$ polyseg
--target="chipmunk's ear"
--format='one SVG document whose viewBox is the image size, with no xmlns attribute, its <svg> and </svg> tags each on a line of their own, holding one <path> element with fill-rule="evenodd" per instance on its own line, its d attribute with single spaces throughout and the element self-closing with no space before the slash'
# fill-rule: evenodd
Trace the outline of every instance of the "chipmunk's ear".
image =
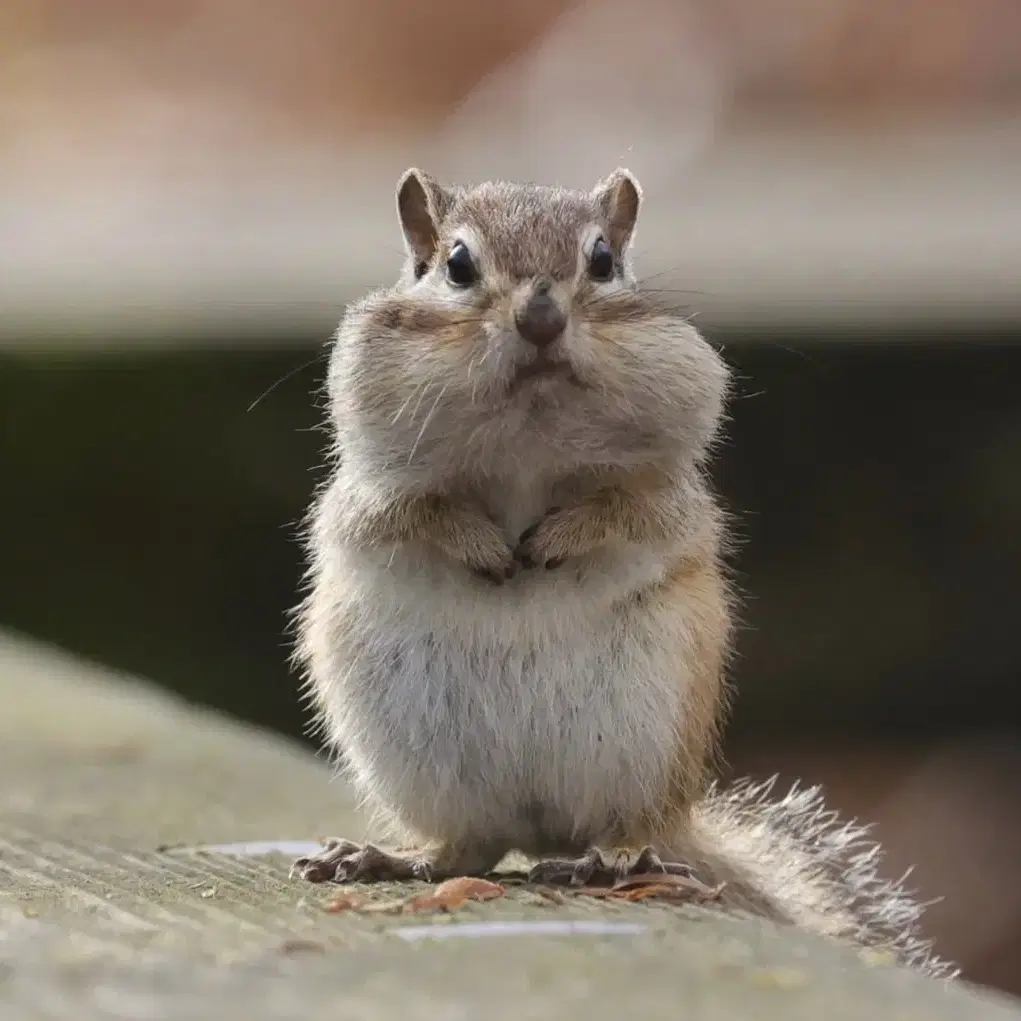
<svg viewBox="0 0 1021 1021">
<path fill-rule="evenodd" d="M 423 275 L 435 254 L 438 243 L 439 226 L 449 209 L 453 198 L 433 178 L 416 168 L 410 168 L 400 178 L 397 188 L 397 206 L 399 218 L 408 249 L 415 261 L 415 277 Z"/>
<path fill-rule="evenodd" d="M 633 234 L 641 202 L 641 188 L 636 178 L 627 169 L 619 168 L 597 185 L 593 192 L 593 196 L 606 224 L 608 235 L 606 239 L 617 255 L 621 255 L 626 248 Z"/>
</svg>

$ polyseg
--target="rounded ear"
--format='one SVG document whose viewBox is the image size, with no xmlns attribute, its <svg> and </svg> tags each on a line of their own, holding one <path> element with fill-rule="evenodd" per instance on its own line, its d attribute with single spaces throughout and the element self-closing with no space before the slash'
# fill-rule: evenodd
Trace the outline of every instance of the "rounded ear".
<svg viewBox="0 0 1021 1021">
<path fill-rule="evenodd" d="M 606 239 L 616 254 L 621 255 L 629 243 L 635 227 L 641 202 L 641 188 L 636 178 L 627 169 L 619 168 L 597 185 L 593 192 L 593 197 L 606 224 L 608 235 Z"/>
<path fill-rule="evenodd" d="M 451 205 L 451 197 L 433 178 L 416 168 L 409 168 L 399 179 L 396 196 L 398 215 L 408 249 L 416 264 L 416 275 L 421 275 L 417 268 L 427 266 L 434 256 L 438 243 L 439 226 Z"/>
</svg>

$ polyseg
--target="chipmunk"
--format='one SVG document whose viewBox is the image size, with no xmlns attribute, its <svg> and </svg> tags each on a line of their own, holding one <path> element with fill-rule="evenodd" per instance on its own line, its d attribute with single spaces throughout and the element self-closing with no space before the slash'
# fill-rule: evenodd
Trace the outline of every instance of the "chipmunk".
<svg viewBox="0 0 1021 1021">
<path fill-rule="evenodd" d="M 636 177 L 620 168 L 589 192 L 502 182 L 448 188 L 414 167 L 399 179 L 396 205 L 408 253 L 397 283 L 349 306 L 335 335 L 327 381 L 334 456 L 328 481 L 315 498 L 306 535 L 310 587 L 297 612 L 297 655 L 317 717 L 361 797 L 416 848 L 404 852 L 337 839 L 293 868 L 308 881 L 430 880 L 491 872 L 511 850 L 532 858 L 532 882 L 591 882 L 649 872 L 677 873 L 722 886 L 721 902 L 831 936 L 891 950 L 897 958 L 936 976 L 953 972 L 916 933 L 921 908 L 901 885 L 877 877 L 878 849 L 864 843 L 866 831 L 825 811 L 817 789 L 794 790 L 781 799 L 748 782 L 720 792 L 711 778 L 728 694 L 724 676 L 732 641 L 733 600 L 724 565 L 727 525 L 706 475 L 725 409 L 730 373 L 719 354 L 660 293 L 641 289 L 629 258 L 642 196 Z"/>
</svg>

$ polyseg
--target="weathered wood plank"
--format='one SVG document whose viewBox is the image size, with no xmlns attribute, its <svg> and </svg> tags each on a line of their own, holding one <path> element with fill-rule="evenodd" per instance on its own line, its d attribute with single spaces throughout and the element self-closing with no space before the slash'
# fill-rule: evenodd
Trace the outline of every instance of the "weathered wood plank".
<svg viewBox="0 0 1021 1021">
<path fill-rule="evenodd" d="M 922 978 L 863 955 L 763 923 L 699 911 L 573 901 L 561 907 L 519 890 L 506 899 L 469 906 L 451 917 L 338 914 L 323 911 L 331 892 L 290 882 L 285 855 L 240 856 L 194 849 L 209 841 L 308 839 L 324 826 L 343 830 L 361 826 L 348 795 L 323 763 L 286 742 L 170 700 L 138 682 L 113 676 L 9 635 L 0 635 L 0 950 L 0 1009 L 5 1019 L 206 1018 L 431 1018 L 435 1017 L 641 1019 L 914 1019 L 996 1021 L 1021 1017 L 1009 1002 Z M 603 931 L 542 932 L 547 923 L 598 923 Z M 385 899 L 395 892 L 382 886 L 365 894 Z M 533 924 L 516 932 L 507 922 Z"/>
</svg>

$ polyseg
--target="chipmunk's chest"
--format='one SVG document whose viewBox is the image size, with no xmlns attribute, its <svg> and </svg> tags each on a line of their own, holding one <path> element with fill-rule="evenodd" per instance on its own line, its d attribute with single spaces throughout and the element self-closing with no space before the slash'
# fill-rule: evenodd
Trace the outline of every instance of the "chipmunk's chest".
<svg viewBox="0 0 1021 1021">
<path fill-rule="evenodd" d="M 580 486 L 573 480 L 556 481 L 527 469 L 490 479 L 480 486 L 478 494 L 492 518 L 503 530 L 512 545 L 525 530 L 540 520 L 554 507 L 565 504 L 572 498 L 577 498 Z"/>
</svg>

